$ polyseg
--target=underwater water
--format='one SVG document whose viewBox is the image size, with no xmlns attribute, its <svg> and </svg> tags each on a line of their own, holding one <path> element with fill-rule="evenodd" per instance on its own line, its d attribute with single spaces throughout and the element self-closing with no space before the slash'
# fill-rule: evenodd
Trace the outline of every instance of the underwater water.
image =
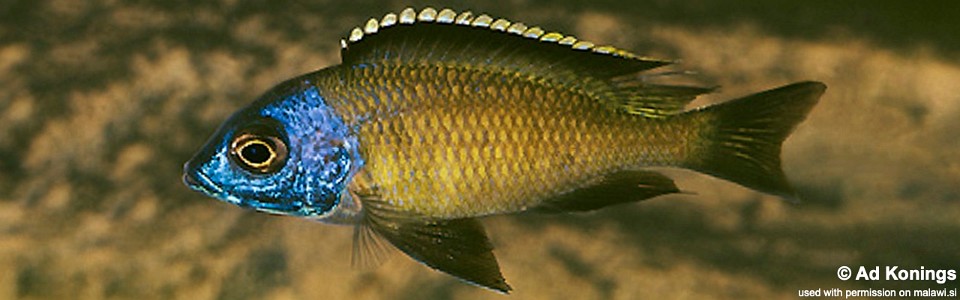
<svg viewBox="0 0 960 300">
<path fill-rule="evenodd" d="M 829 88 L 819 104 L 783 146 L 783 168 L 804 199 L 799 206 L 704 175 L 682 170 L 666 170 L 682 189 L 696 194 L 671 195 L 585 214 L 496 216 L 483 219 L 503 273 L 514 290 L 509 297 L 471 286 L 419 264 L 396 251 L 378 268 L 351 267 L 353 229 L 246 211 L 189 190 L 181 181 L 182 166 L 225 118 L 279 81 L 339 62 L 339 39 L 369 18 L 410 6 L 425 7 L 425 1 L 174 1 L 52 0 L 48 1 L 3 1 L 0 8 L 0 265 L 0 299 L 474 299 L 797 298 L 799 290 L 957 289 L 960 280 L 907 279 L 837 279 L 840 266 L 878 268 L 960 270 L 960 95 L 960 40 L 960 22 L 951 16 L 957 5 L 922 7 L 896 1 L 862 2 L 690 1 L 568 1 L 444 2 L 446 6 L 533 24 L 646 55 L 683 61 L 673 69 L 696 71 L 685 80 L 722 89 L 695 101 L 694 106 L 718 102 L 801 80 L 822 80 Z"/>
</svg>

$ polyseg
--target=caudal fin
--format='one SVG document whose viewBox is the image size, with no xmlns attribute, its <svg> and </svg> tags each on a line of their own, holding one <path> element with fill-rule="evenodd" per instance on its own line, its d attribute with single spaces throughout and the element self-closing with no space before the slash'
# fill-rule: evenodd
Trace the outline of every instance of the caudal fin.
<svg viewBox="0 0 960 300">
<path fill-rule="evenodd" d="M 821 82 L 800 82 L 689 112 L 690 115 L 697 114 L 706 121 L 696 153 L 692 153 L 684 164 L 686 167 L 721 178 L 729 180 L 749 188 L 762 192 L 780 196 L 791 201 L 796 201 L 796 194 L 788 182 L 781 168 L 780 152 L 782 143 L 799 122 L 803 121 L 827 87 Z"/>
</svg>

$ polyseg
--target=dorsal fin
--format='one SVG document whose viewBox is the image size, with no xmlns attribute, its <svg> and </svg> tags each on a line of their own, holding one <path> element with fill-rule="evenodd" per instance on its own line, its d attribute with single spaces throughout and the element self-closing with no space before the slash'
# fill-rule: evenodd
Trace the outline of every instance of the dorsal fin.
<svg viewBox="0 0 960 300">
<path fill-rule="evenodd" d="M 547 32 L 538 27 L 532 27 L 484 15 L 475 16 L 470 12 L 457 13 L 449 9 L 436 10 L 428 7 L 418 12 L 409 7 L 398 14 L 388 13 L 381 20 L 371 19 L 363 26 L 353 29 L 349 37 L 341 41 L 343 64 L 349 66 L 384 63 L 419 64 L 441 64 L 458 67 L 508 72 L 521 76 L 546 79 L 561 83 L 578 84 L 585 79 L 594 78 L 601 80 L 663 66 L 672 62 L 641 57 L 626 51 L 609 46 L 600 46 L 555 32 Z"/>
<path fill-rule="evenodd" d="M 613 99 L 612 104 L 628 113 L 642 115 L 650 117 L 664 117 L 682 112 L 687 104 L 694 100 L 699 95 L 711 92 L 717 88 L 713 87 L 703 87 L 676 85 L 663 85 L 643 82 L 641 78 L 619 84 L 616 89 L 612 89 L 608 98 Z"/>
</svg>

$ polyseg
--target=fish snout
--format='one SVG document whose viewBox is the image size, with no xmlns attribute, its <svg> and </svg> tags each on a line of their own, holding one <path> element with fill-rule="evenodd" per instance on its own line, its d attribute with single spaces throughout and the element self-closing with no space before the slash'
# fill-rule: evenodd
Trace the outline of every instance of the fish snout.
<svg viewBox="0 0 960 300">
<path fill-rule="evenodd" d="M 182 182 L 188 187 L 193 190 L 198 191 L 207 195 L 216 197 L 223 192 L 217 185 L 212 182 L 210 178 L 206 176 L 203 172 L 196 168 L 189 162 L 184 165 L 184 169 L 182 177 Z"/>
</svg>

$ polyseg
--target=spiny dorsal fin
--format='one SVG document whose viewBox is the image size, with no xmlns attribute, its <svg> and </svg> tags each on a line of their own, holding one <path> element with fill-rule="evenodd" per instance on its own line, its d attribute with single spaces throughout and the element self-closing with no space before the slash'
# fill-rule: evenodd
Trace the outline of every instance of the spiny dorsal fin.
<svg viewBox="0 0 960 300">
<path fill-rule="evenodd" d="M 388 13 L 381 20 L 371 19 L 363 26 L 353 29 L 349 37 L 341 41 L 343 65 L 352 66 L 383 63 L 418 64 L 441 64 L 459 67 L 506 72 L 551 80 L 561 83 L 575 84 L 588 78 L 605 79 L 659 67 L 672 62 L 641 57 L 626 51 L 609 46 L 598 46 L 571 36 L 501 19 L 495 19 L 487 15 L 474 16 L 470 11 L 459 13 L 446 9 L 438 10 L 428 7 L 418 12 L 409 7 L 398 14 Z"/>
</svg>

